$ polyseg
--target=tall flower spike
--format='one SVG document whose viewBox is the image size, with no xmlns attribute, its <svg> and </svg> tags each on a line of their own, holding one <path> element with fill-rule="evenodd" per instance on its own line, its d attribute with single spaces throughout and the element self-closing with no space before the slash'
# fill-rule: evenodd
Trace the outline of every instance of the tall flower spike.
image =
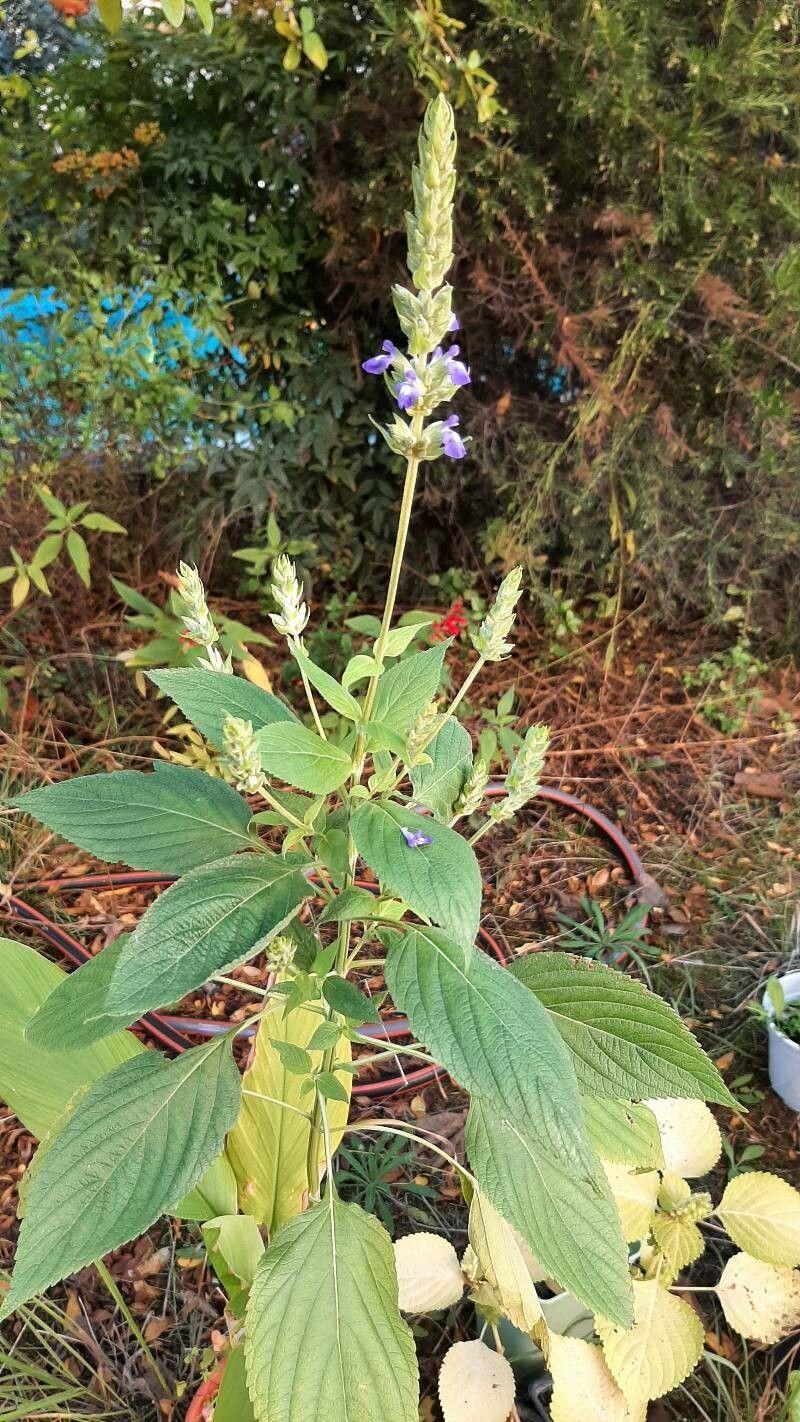
<svg viewBox="0 0 800 1422">
<path fill-rule="evenodd" d="M 454 817 L 459 818 L 468 816 L 476 812 L 482 803 L 488 781 L 488 767 L 480 756 L 475 761 L 465 781 L 454 807 Z"/>
<path fill-rule="evenodd" d="M 200 659 L 200 666 L 210 670 L 232 673 L 231 657 L 223 658 L 217 646 L 219 635 L 207 605 L 205 590 L 197 569 L 182 561 L 178 569 L 178 591 L 186 606 L 186 612 L 181 619 L 191 640 L 204 648 L 206 656 Z"/>
<path fill-rule="evenodd" d="M 424 755 L 424 748 L 431 738 L 433 732 L 440 718 L 436 702 L 432 700 L 419 715 L 409 731 L 406 744 L 406 762 L 409 767 L 413 767 L 420 763 Z"/>
<path fill-rule="evenodd" d="M 223 727 L 223 752 L 220 764 L 225 778 L 239 791 L 252 794 L 257 793 L 264 783 L 264 773 L 261 765 L 260 754 L 251 723 L 228 714 Z"/>
<path fill-rule="evenodd" d="M 406 214 L 408 246 L 408 265 L 415 284 L 420 291 L 433 292 L 441 285 L 453 259 L 453 197 L 455 186 L 455 158 L 456 144 L 453 109 L 441 93 L 427 109 L 419 139 L 419 160 L 413 171 L 414 212 Z"/>
<path fill-rule="evenodd" d="M 515 608 L 521 594 L 522 569 L 518 565 L 504 578 L 499 588 L 493 605 L 482 622 L 472 640 L 474 648 L 487 662 L 499 661 L 513 650 L 513 644 L 507 641 L 515 620 Z"/>
<path fill-rule="evenodd" d="M 303 600 L 303 587 L 297 578 L 295 565 L 285 554 L 281 554 L 274 560 L 272 572 L 272 593 L 280 611 L 270 614 L 275 629 L 290 640 L 300 637 L 309 620 L 309 611 Z"/>
<path fill-rule="evenodd" d="M 550 734 L 547 726 L 538 722 L 527 730 L 523 744 L 513 762 L 506 777 L 506 795 L 502 801 L 493 805 L 490 811 L 490 818 L 496 822 L 510 818 L 538 791 Z"/>
</svg>

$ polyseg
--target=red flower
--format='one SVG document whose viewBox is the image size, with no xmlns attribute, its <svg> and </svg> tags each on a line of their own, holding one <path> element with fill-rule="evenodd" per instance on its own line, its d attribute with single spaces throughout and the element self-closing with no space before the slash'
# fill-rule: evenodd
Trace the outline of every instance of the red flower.
<svg viewBox="0 0 800 1422">
<path fill-rule="evenodd" d="M 468 628 L 468 619 L 465 613 L 462 598 L 457 598 L 443 618 L 432 625 L 430 636 L 432 642 L 438 642 L 453 637 L 458 637 Z"/>
</svg>

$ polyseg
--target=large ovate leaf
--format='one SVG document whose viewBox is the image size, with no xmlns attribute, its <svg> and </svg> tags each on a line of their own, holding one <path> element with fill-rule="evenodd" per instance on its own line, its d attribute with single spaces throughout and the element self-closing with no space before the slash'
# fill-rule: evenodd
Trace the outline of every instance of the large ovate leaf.
<svg viewBox="0 0 800 1422">
<path fill-rule="evenodd" d="M 715 1166 L 722 1152 L 722 1142 L 718 1125 L 710 1110 L 701 1101 L 669 1099 L 651 1100 L 646 1103 L 655 1115 L 662 1141 L 665 1169 L 684 1179 L 700 1177 L 706 1174 Z"/>
<path fill-rule="evenodd" d="M 382 672 L 371 717 L 373 722 L 383 723 L 390 729 L 404 735 L 419 715 L 433 699 L 439 687 L 447 644 L 443 643 L 412 655 Z"/>
<path fill-rule="evenodd" d="M 224 1151 L 212 1163 L 199 1179 L 197 1183 L 170 1212 L 179 1218 L 202 1223 L 217 1216 L 235 1214 L 237 1207 L 237 1181 L 227 1155 Z"/>
<path fill-rule="evenodd" d="M 596 1330 L 601 1339 L 607 1365 L 628 1403 L 632 1407 L 662 1396 L 678 1386 L 693 1370 L 702 1355 L 704 1336 L 703 1324 L 694 1309 L 653 1280 L 633 1282 L 634 1308 L 634 1327 L 623 1331 L 599 1316 L 596 1320 Z"/>
<path fill-rule="evenodd" d="M 449 1308 L 460 1300 L 464 1291 L 464 1279 L 454 1247 L 448 1239 L 426 1232 L 418 1232 L 398 1238 L 393 1245 L 398 1284 L 398 1306 L 402 1312 L 417 1314 Z"/>
<path fill-rule="evenodd" d="M 547 1365 L 553 1379 L 553 1390 L 550 1406 L 551 1422 L 633 1422 L 626 1400 L 606 1365 L 600 1348 L 579 1338 L 553 1334 L 549 1338 Z"/>
<path fill-rule="evenodd" d="M 154 901 L 129 939 L 113 948 L 111 963 L 106 958 L 109 948 L 68 977 L 28 1027 L 31 1040 L 52 1047 L 76 1047 L 137 1020 L 143 1013 L 175 1001 L 217 973 L 248 958 L 287 924 L 311 889 L 301 870 L 300 861 L 264 853 L 236 856 L 191 871 Z"/>
<path fill-rule="evenodd" d="M 351 831 L 359 854 L 378 877 L 383 887 L 406 901 L 410 908 L 421 917 L 430 919 L 448 932 L 465 949 L 472 947 L 479 925 L 482 890 L 479 866 L 473 850 L 464 838 L 453 830 L 431 819 L 414 813 L 391 801 L 366 801 L 358 805 L 351 818 Z M 413 847 L 407 843 L 402 829 L 423 834 L 430 842 Z"/>
<path fill-rule="evenodd" d="M 288 706 L 272 694 L 239 677 L 200 668 L 164 669 L 148 672 L 149 679 L 173 701 L 202 736 L 220 749 L 223 744 L 224 725 L 229 715 L 250 723 L 255 731 L 277 722 L 296 722 L 296 718 Z"/>
<path fill-rule="evenodd" d="M 716 1213 L 731 1239 L 747 1254 L 766 1263 L 788 1267 L 800 1265 L 800 1193 L 786 1181 L 766 1172 L 746 1172 L 736 1177 L 727 1185 Z"/>
<path fill-rule="evenodd" d="M 390 1238 L 378 1221 L 355 1205 L 341 1203 L 330 1186 L 325 1201 L 293 1219 L 275 1238 L 260 1263 L 247 1305 L 246 1361 L 248 1388 L 258 1422 L 390 1422 L 418 1422 L 418 1384 L 413 1336 L 399 1314 L 395 1264 Z"/>
<path fill-rule="evenodd" d="M 577 1088 L 568 1051 L 543 1007 L 520 983 L 480 951 L 467 956 L 438 929 L 414 928 L 390 941 L 385 965 L 386 981 L 394 1001 L 408 1017 L 414 1032 L 458 1083 L 493 1106 L 499 1118 L 508 1118 L 518 1130 L 580 1173 L 601 1173 L 586 1136 Z"/>
<path fill-rule="evenodd" d="M 238 1111 L 241 1081 L 227 1037 L 168 1061 L 155 1051 L 139 1054 L 93 1084 L 79 1099 L 65 1126 L 50 1140 L 32 1172 L 11 1285 L 2 1308 L 3 1317 L 46 1288 L 142 1233 L 194 1186 L 220 1150 Z"/>
<path fill-rule="evenodd" d="M 715 1067 L 669 1005 L 628 975 L 606 966 L 561 953 L 532 953 L 512 963 L 511 970 L 551 1013 L 554 1022 L 573 1054 L 575 1069 L 583 1092 L 588 1096 L 636 1099 L 652 1097 L 692 1097 L 732 1106 L 737 1105 Z"/>
<path fill-rule="evenodd" d="M 0 1096 L 29 1131 L 40 1140 L 50 1132 L 77 1091 L 104 1076 L 122 1063 L 144 1051 L 144 1045 L 129 1032 L 119 1031 L 79 1051 L 60 1053 L 47 1050 L 28 1040 L 25 1034 L 29 1021 L 52 992 L 69 977 L 29 946 L 0 937 L 0 973 L 4 984 L 0 999 Z"/>
<path fill-rule="evenodd" d="M 657 1171 L 637 1171 L 606 1161 L 604 1167 L 619 1215 L 625 1240 L 631 1242 L 644 1240 L 649 1236 L 651 1222 L 656 1209 L 660 1178 Z"/>
<path fill-rule="evenodd" d="M 489 1348 L 482 1340 L 474 1339 L 453 1344 L 446 1353 L 441 1366 L 438 1385 L 439 1397 L 444 1422 L 506 1422 L 514 1403 L 516 1388 L 512 1369 L 505 1357 Z"/>
<path fill-rule="evenodd" d="M 716 1290 L 728 1324 L 744 1337 L 766 1344 L 773 1344 L 800 1327 L 800 1271 L 763 1262 L 740 1252 L 727 1261 Z"/>
<path fill-rule="evenodd" d="M 309 1050 L 309 1044 L 322 1019 L 319 1015 L 303 1005 L 284 1015 L 283 1005 L 277 1005 L 262 1018 L 256 1039 L 253 1061 L 244 1076 L 241 1110 L 228 1139 L 227 1151 L 238 1182 L 241 1209 L 273 1233 L 301 1210 L 304 1195 L 308 1188 L 307 1161 L 310 1125 L 296 1110 L 307 1111 L 310 1097 L 302 1092 L 303 1077 L 288 1070 L 276 1044 L 287 1043 L 309 1053 L 312 1071 L 322 1069 L 323 1050 Z M 327 1111 L 334 1149 L 338 1144 L 338 1133 L 347 1121 L 352 1076 L 345 1069 L 335 1074 L 349 1101 L 328 1100 Z M 341 1038 L 336 1049 L 338 1060 L 349 1062 L 351 1050 L 349 1039 Z M 324 1146 L 320 1146 L 320 1167 L 324 1161 Z"/>
<path fill-rule="evenodd" d="M 122 862 L 133 867 L 179 875 L 202 864 L 254 846 L 246 831 L 251 815 L 246 802 L 232 787 L 199 771 L 158 761 L 151 775 L 132 770 L 78 777 L 28 792 L 9 802 L 74 844 L 107 862 Z"/>
<path fill-rule="evenodd" d="M 325 740 L 305 727 L 297 724 L 280 723 L 263 728 L 256 736 L 263 770 L 270 776 L 313 794 L 324 795 L 336 789 L 344 783 L 353 768 L 351 758 L 343 748 L 330 740 Z"/>
<path fill-rule="evenodd" d="M 503 1218 L 480 1188 L 473 1191 L 469 1217 L 469 1241 L 479 1268 L 480 1275 L 491 1287 L 506 1317 L 525 1334 L 542 1336 L 544 1331 L 543 1313 L 523 1250 L 513 1229 Z"/>
<path fill-rule="evenodd" d="M 462 788 L 472 760 L 472 749 L 470 735 L 456 719 L 450 719 L 441 729 L 432 743 L 427 749 L 428 762 L 414 767 L 411 771 L 411 779 L 415 800 L 429 808 L 439 821 L 447 823 L 452 816 L 454 804 Z"/>
<path fill-rule="evenodd" d="M 518 1230 L 544 1270 L 594 1311 L 602 1312 L 625 1328 L 631 1321 L 630 1286 L 627 1249 L 623 1241 L 616 1208 L 603 1172 L 578 1171 L 557 1162 L 550 1147 L 526 1139 L 510 1120 L 501 1118 L 494 1104 L 473 1098 L 468 1118 L 466 1142 L 469 1161 L 479 1184 L 497 1210 Z"/>
<path fill-rule="evenodd" d="M 582 1106 L 584 1118 L 591 1143 L 601 1158 L 617 1164 L 650 1169 L 660 1169 L 664 1163 L 662 1144 L 657 1122 L 652 1111 L 641 1103 L 603 1098 L 582 1097 Z"/>
</svg>

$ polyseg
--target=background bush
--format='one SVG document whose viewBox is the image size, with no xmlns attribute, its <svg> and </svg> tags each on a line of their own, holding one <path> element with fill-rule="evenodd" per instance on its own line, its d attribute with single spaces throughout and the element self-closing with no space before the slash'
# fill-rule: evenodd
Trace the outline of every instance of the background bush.
<svg viewBox="0 0 800 1422">
<path fill-rule="evenodd" d="M 461 408 L 475 443 L 466 464 L 428 474 L 414 573 L 484 555 L 503 563 L 522 553 L 543 591 L 647 604 L 663 613 L 722 618 L 736 602 L 779 648 L 798 642 L 800 209 L 797 144 L 800 73 L 797 9 L 776 0 L 510 0 L 406 6 L 317 0 L 314 17 L 330 56 L 326 71 L 284 68 L 285 44 L 265 11 L 240 4 L 210 35 L 139 16 L 111 40 L 89 19 L 54 31 L 50 7 L 16 0 L 4 9 L 22 29 L 48 21 L 48 55 L 4 60 L 0 154 L 7 176 L 0 234 L 0 285 L 58 289 L 70 303 L 47 360 L 2 354 L 6 468 L 20 475 L 44 454 L 51 470 L 74 447 L 115 448 L 140 481 L 180 477 L 180 538 L 200 541 L 210 521 L 225 519 L 234 547 L 276 506 L 282 527 L 315 539 L 323 568 L 336 579 L 369 581 L 384 559 L 396 478 L 368 419 L 386 411 L 381 382 L 364 382 L 359 362 L 395 329 L 387 294 L 402 270 L 405 176 L 425 95 L 443 85 L 459 105 L 461 191 L 455 288 L 474 382 Z M 173 338 L 142 351 L 109 328 L 109 308 L 122 292 L 147 290 L 163 312 L 171 300 L 223 343 L 212 359 Z"/>
</svg>

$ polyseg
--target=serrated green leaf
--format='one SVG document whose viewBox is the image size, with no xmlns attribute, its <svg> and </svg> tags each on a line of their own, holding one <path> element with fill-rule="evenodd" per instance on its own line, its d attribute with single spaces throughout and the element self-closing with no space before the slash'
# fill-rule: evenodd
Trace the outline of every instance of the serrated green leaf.
<svg viewBox="0 0 800 1422">
<path fill-rule="evenodd" d="M 281 723 L 265 727 L 258 731 L 256 737 L 260 752 L 262 766 L 268 775 L 314 794 L 326 794 L 342 785 L 352 770 L 352 759 L 342 747 L 329 740 L 325 740 L 305 727 L 298 724 Z"/>
<path fill-rule="evenodd" d="M 252 849 L 253 841 L 246 833 L 251 814 L 246 803 L 232 787 L 199 771 L 157 761 L 152 774 L 124 771 L 79 777 L 40 788 L 12 798 L 10 805 L 30 815 L 66 839 L 109 863 L 120 861 L 135 868 L 178 874 L 241 849 Z"/>
<path fill-rule="evenodd" d="M 430 762 L 412 768 L 410 774 L 415 800 L 430 808 L 438 820 L 447 823 L 452 816 L 454 803 L 462 788 L 472 761 L 472 747 L 469 734 L 457 721 L 450 719 L 441 729 L 427 751 Z"/>
<path fill-rule="evenodd" d="M 697 1314 L 687 1303 L 671 1294 L 655 1281 L 635 1281 L 633 1285 L 635 1322 L 633 1328 L 622 1331 L 601 1317 L 596 1318 L 596 1328 L 602 1342 L 606 1363 L 630 1406 L 635 1407 L 665 1394 L 680 1384 L 693 1370 L 702 1355 L 704 1336 L 703 1326 Z"/>
<path fill-rule="evenodd" d="M 579 1171 L 561 1164 L 549 1146 L 522 1136 L 514 1123 L 499 1114 L 494 1103 L 473 1097 L 467 1122 L 466 1146 L 468 1158 L 479 1184 L 497 1210 L 520 1232 L 544 1270 L 588 1307 L 627 1328 L 631 1320 L 630 1283 L 627 1252 L 611 1192 L 599 1166 Z"/>
<path fill-rule="evenodd" d="M 214 975 L 252 956 L 293 917 L 304 898 L 313 891 L 295 863 L 266 853 L 229 858 L 190 872 L 155 900 L 129 939 L 119 947 L 109 964 L 106 950 L 65 979 L 30 1024 L 29 1036 L 41 1045 L 73 1049 L 137 1020 L 143 1013 L 175 1001 Z"/>
<path fill-rule="evenodd" d="M 301 653 L 299 663 L 311 684 L 334 710 L 349 720 L 356 721 L 360 718 L 361 709 L 356 699 L 332 676 L 307 656 Z"/>
<path fill-rule="evenodd" d="M 290 1222 L 269 1247 L 259 1267 L 247 1304 L 246 1362 L 248 1387 L 258 1422 L 308 1422 L 324 1422 L 418 1422 L 417 1364 L 412 1334 L 398 1313 L 396 1271 L 390 1238 L 378 1221 L 355 1205 L 342 1203 L 330 1189 L 326 1200 Z"/>
<path fill-rule="evenodd" d="M 68 515 L 66 507 L 52 492 L 45 484 L 37 487 L 36 492 L 38 497 L 47 511 L 53 516 L 64 518 Z"/>
<path fill-rule="evenodd" d="M 232 1348 L 225 1366 L 219 1390 L 214 1403 L 214 1422 L 255 1422 L 255 1415 L 246 1385 L 245 1355 L 243 1342 Z"/>
<path fill-rule="evenodd" d="M 255 731 L 278 722 L 298 723 L 292 711 L 278 698 L 240 677 L 198 668 L 149 670 L 148 677 L 157 687 L 170 697 L 200 734 L 218 748 L 222 748 L 225 721 L 229 715 L 249 722 Z"/>
<path fill-rule="evenodd" d="M 40 569 L 49 566 L 60 554 L 63 544 L 63 536 L 59 534 L 52 534 L 45 537 L 38 546 L 30 566 L 35 566 Z"/>
<path fill-rule="evenodd" d="M 405 625 L 400 625 L 390 630 L 387 637 L 384 649 L 384 657 L 397 657 L 403 654 L 422 630 L 434 620 L 424 615 L 422 619 Z"/>
<path fill-rule="evenodd" d="M 642 1104 L 619 1100 L 582 1097 L 582 1106 L 584 1118 L 591 1143 L 600 1157 L 615 1163 L 641 1168 L 660 1169 L 664 1164 L 663 1149 L 657 1121 L 652 1111 Z"/>
<path fill-rule="evenodd" d="M 240 1075 L 232 1056 L 230 1039 L 223 1038 L 169 1061 L 154 1051 L 135 1056 L 92 1085 L 81 1098 L 63 1129 L 53 1138 L 32 1177 L 10 1288 L 0 1314 L 4 1317 L 38 1293 L 143 1232 L 193 1187 L 222 1147 L 225 1135 L 235 1121 L 240 1101 Z"/>
<path fill-rule="evenodd" d="M 373 657 L 359 654 L 350 659 L 345 668 L 342 677 L 342 685 L 347 690 L 358 682 L 368 678 L 382 670 Z"/>
<path fill-rule="evenodd" d="M 420 712 L 428 706 L 438 690 L 447 644 L 443 643 L 424 651 L 412 654 L 394 666 L 384 671 L 379 681 L 372 717 L 374 722 L 382 722 L 392 730 L 404 735 L 408 731 Z"/>
<path fill-rule="evenodd" d="M 541 952 L 518 959 L 512 966 L 514 976 L 526 985 L 545 1006 L 570 1049 L 581 1088 L 587 1096 L 633 1099 L 673 1096 L 709 1100 L 733 1107 L 737 1105 L 715 1067 L 669 1005 L 626 974 L 602 965 L 561 953 Z"/>
<path fill-rule="evenodd" d="M 380 1020 L 375 1004 L 353 984 L 343 977 L 334 974 L 325 978 L 322 987 L 323 997 L 335 1011 L 357 1025 L 369 1022 L 373 1023 Z"/>
<path fill-rule="evenodd" d="M 82 526 L 92 531 L 98 531 L 116 534 L 126 534 L 126 528 L 113 519 L 100 512 L 89 512 L 80 519 Z"/>
<path fill-rule="evenodd" d="M 350 885 L 326 905 L 319 919 L 319 923 L 359 920 L 368 921 L 378 912 L 378 901 L 376 896 L 367 891 Z"/>
<path fill-rule="evenodd" d="M 367 801 L 358 805 L 351 817 L 351 832 L 359 853 L 387 890 L 401 898 L 421 917 L 429 918 L 446 930 L 466 949 L 473 945 L 479 924 L 482 893 L 480 872 L 475 854 L 465 839 L 450 828 L 407 810 L 392 801 Z M 415 849 L 409 846 L 402 833 L 403 828 L 421 832 L 432 841 Z"/>
<path fill-rule="evenodd" d="M 544 1008 L 505 970 L 478 950 L 468 957 L 439 930 L 415 927 L 390 942 L 385 965 L 386 982 L 395 1004 L 408 1016 L 415 1035 L 463 1088 L 491 1104 L 499 1118 L 509 1118 L 520 1131 L 566 1165 L 599 1181 L 602 1172 L 585 1133 L 580 1100 L 568 1052 Z"/>
<path fill-rule="evenodd" d="M 312 1068 L 312 1060 L 307 1050 L 288 1040 L 274 1039 L 273 1048 L 278 1054 L 286 1070 L 293 1075 L 308 1075 Z"/>
<path fill-rule="evenodd" d="M 345 1103 L 349 1102 L 349 1091 L 332 1071 L 324 1071 L 317 1074 L 313 1082 L 319 1095 L 329 1101 Z"/>
</svg>

